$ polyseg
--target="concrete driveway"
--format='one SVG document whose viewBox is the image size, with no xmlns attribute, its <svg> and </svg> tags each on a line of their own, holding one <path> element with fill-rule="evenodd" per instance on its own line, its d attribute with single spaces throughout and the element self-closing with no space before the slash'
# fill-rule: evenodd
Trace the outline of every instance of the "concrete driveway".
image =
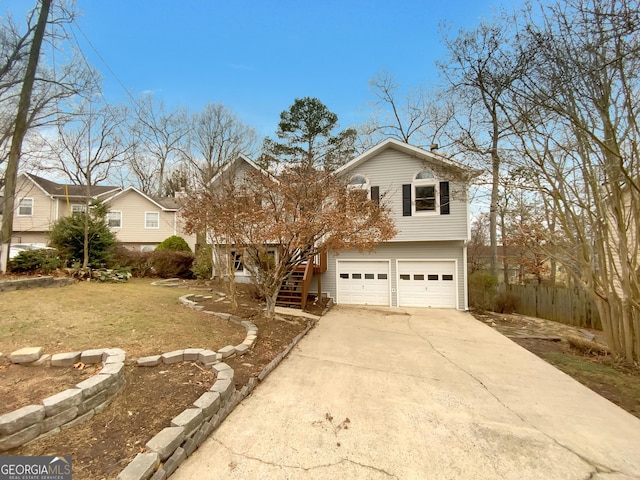
<svg viewBox="0 0 640 480">
<path fill-rule="evenodd" d="M 465 313 L 450 310 L 335 307 L 273 373 L 227 419 L 217 431 L 175 472 L 173 479 L 524 479 L 567 480 L 640 478 L 640 421 Z"/>
</svg>

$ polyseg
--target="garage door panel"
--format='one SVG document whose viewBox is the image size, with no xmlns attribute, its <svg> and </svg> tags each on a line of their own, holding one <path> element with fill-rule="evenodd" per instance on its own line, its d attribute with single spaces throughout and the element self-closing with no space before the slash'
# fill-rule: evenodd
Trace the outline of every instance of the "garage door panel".
<svg viewBox="0 0 640 480">
<path fill-rule="evenodd" d="M 456 308 L 455 262 L 449 261 L 412 261 L 404 260 L 398 262 L 398 306 L 430 307 L 439 308 Z"/>
<path fill-rule="evenodd" d="M 343 304 L 372 305 L 389 305 L 389 274 L 388 276 L 389 265 L 388 261 L 359 261 L 355 262 L 338 262 L 338 303 Z"/>
</svg>

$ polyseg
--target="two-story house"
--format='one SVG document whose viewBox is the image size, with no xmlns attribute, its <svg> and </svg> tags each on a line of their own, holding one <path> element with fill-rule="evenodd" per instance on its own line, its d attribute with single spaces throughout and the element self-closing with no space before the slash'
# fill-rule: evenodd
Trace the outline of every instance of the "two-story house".
<svg viewBox="0 0 640 480">
<path fill-rule="evenodd" d="M 133 187 L 125 189 L 113 186 L 91 186 L 90 191 L 90 200 L 101 200 L 109 206 L 107 222 L 119 241 L 127 248 L 139 250 L 153 250 L 160 242 L 173 235 L 182 236 L 193 250 L 195 246 L 195 237 L 184 234 L 179 214 L 180 200 L 173 198 L 164 198 L 149 196 Z M 55 221 L 65 216 L 84 211 L 87 196 L 85 186 L 62 184 L 28 173 L 24 173 L 19 176 L 16 191 L 16 206 L 14 212 L 14 224 L 12 242 L 46 246 L 48 242 L 47 234 Z"/>
<path fill-rule="evenodd" d="M 453 308 L 464 310 L 468 309 L 466 243 L 470 237 L 470 223 L 468 182 L 474 171 L 435 152 L 424 150 L 392 139 L 388 139 L 365 152 L 339 169 L 335 174 L 349 177 L 349 186 L 369 190 L 372 200 L 381 197 L 389 205 L 398 233 L 392 240 L 379 245 L 372 253 L 361 253 L 357 251 L 329 253 L 327 271 L 323 274 L 322 289 L 339 304 L 360 304 L 390 306 Z"/>
<path fill-rule="evenodd" d="M 357 251 L 328 252 L 326 269 L 322 268 L 320 283 L 323 295 L 333 298 L 335 303 L 390 306 L 407 306 L 468 309 L 466 244 L 470 237 L 470 224 L 468 182 L 477 172 L 434 152 L 421 149 L 393 139 L 389 139 L 368 150 L 339 169 L 335 174 L 344 177 L 350 188 L 366 190 L 372 200 L 385 202 L 390 208 L 398 233 L 392 240 L 381 244 L 372 253 L 361 253 Z M 246 281 L 249 274 L 242 266 L 241 253 L 235 252 L 236 281 Z M 260 168 L 241 155 L 232 167 L 238 172 Z M 318 292 L 318 276 L 312 280 L 309 292 Z M 277 245 L 273 253 L 277 255 Z"/>
</svg>

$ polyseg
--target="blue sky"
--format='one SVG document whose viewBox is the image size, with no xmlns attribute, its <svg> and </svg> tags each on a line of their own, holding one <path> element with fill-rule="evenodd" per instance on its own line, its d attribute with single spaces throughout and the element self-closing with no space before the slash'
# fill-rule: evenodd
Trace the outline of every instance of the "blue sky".
<svg viewBox="0 0 640 480">
<path fill-rule="evenodd" d="M 83 14 L 76 22 L 97 52 L 78 33 L 78 40 L 88 61 L 103 74 L 105 98 L 110 102 L 127 102 L 126 94 L 119 81 L 134 94 L 151 91 L 169 107 L 186 106 L 194 112 L 207 103 L 222 103 L 236 112 L 244 122 L 254 127 L 261 137 L 274 134 L 280 114 L 298 97 L 308 96 L 317 97 L 339 116 L 341 127 L 356 125 L 368 117 L 367 100 L 371 98 L 367 81 L 383 69 L 394 74 L 403 87 L 413 87 L 438 81 L 434 62 L 443 56 L 438 26 L 443 21 L 452 23 L 453 29 L 475 26 L 481 18 L 489 18 L 498 2 L 491 0 L 466 0 L 457 2 L 407 1 L 300 1 L 136 0 L 77 0 L 77 7 Z M 35 4 L 35 0 L 0 0 L 0 15 L 9 10 L 20 20 L 19 10 Z"/>
</svg>

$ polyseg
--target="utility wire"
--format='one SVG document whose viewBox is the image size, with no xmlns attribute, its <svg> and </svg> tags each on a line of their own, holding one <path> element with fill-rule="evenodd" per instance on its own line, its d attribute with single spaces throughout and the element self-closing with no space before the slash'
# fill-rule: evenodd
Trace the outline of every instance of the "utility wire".
<svg viewBox="0 0 640 480">
<path fill-rule="evenodd" d="M 71 25 L 77 29 L 84 39 L 101 61 L 130 99 L 137 107 L 140 107 L 137 101 L 118 76 L 109 65 L 78 24 L 74 18 Z M 76 44 L 85 62 L 90 69 L 91 67 L 84 54 L 72 27 L 72 34 Z M 102 93 L 103 98 L 104 100 L 104 96 Z"/>
</svg>

